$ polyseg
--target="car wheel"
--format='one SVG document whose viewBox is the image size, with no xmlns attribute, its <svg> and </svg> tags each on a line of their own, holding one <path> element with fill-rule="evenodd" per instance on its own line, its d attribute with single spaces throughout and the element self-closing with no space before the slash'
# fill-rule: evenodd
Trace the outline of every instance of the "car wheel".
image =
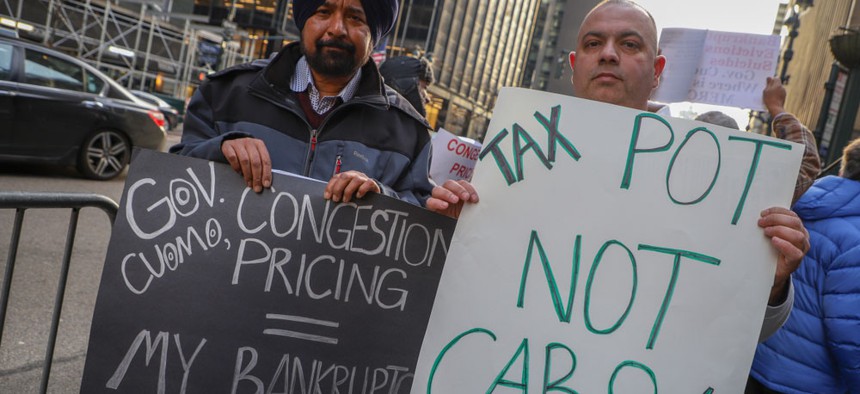
<svg viewBox="0 0 860 394">
<path fill-rule="evenodd" d="M 87 178 L 99 180 L 106 180 L 111 179 L 119 175 L 127 165 L 129 161 L 131 150 L 131 146 L 126 137 L 121 133 L 114 131 L 106 130 L 94 133 L 85 140 L 80 153 L 78 161 L 78 170 Z"/>
</svg>

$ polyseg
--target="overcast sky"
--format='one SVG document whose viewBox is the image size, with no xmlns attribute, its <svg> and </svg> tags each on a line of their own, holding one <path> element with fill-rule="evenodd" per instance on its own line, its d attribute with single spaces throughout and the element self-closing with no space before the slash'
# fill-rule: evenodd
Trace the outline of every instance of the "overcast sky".
<svg viewBox="0 0 860 394">
<path fill-rule="evenodd" d="M 761 34 L 771 34 L 779 4 L 788 0 L 689 0 L 685 1 L 669 0 L 635 0 L 641 5 L 650 11 L 656 20 L 658 30 L 664 27 L 684 27 Z"/>
</svg>

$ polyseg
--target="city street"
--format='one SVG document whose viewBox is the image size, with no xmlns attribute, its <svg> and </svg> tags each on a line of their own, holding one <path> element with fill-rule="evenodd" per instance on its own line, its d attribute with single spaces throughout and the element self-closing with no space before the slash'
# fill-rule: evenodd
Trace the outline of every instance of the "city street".
<svg viewBox="0 0 860 394">
<path fill-rule="evenodd" d="M 0 393 L 38 393 L 53 307 L 71 209 L 30 209 L 25 215 L 11 289 L 10 303 L 0 345 Z M 97 208 L 85 208 L 80 211 L 79 219 L 48 392 L 53 393 L 78 393 L 85 359 L 91 320 L 111 228 L 107 215 Z M 72 170 L 54 167 L 2 163 L 0 167 L 0 190 L 10 191 L 94 193 L 104 195 L 119 203 L 125 179 L 124 174 L 113 180 L 104 182 L 83 179 Z M 5 209 L 0 211 L 0 271 L 5 272 L 15 214 L 14 210 Z M 181 126 L 168 133 L 168 146 L 178 142 L 181 131 Z"/>
<path fill-rule="evenodd" d="M 854 393 L 860 378 L 860 0 L 614 0 L 325 0 L 1 0 L 0 5 L 0 161 L 0 175 L 0 394 L 183 393 L 315 393 L 489 392 L 674 393 Z M 80 193 L 121 203 L 128 185 L 127 205 L 113 216 L 99 208 L 21 208 L 8 203 L 8 193 L 47 205 Z M 179 143 L 187 116 L 186 157 L 157 153 Z"/>
</svg>

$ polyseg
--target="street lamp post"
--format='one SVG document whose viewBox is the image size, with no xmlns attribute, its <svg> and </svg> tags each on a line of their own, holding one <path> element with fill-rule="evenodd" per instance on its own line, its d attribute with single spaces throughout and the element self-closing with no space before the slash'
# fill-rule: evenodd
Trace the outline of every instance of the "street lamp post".
<svg viewBox="0 0 860 394">
<path fill-rule="evenodd" d="M 793 42 L 798 35 L 798 31 L 800 24 L 800 19 L 797 13 L 792 10 L 788 17 L 784 23 L 789 29 L 787 45 L 783 53 L 782 69 L 780 73 L 780 79 L 783 84 L 788 84 L 790 76 L 787 74 L 788 66 L 793 57 Z"/>
<path fill-rule="evenodd" d="M 796 0 L 793 5 L 788 16 L 783 24 L 788 28 L 788 39 L 785 50 L 783 52 L 783 57 L 782 68 L 780 74 L 780 79 L 782 83 L 786 85 L 789 83 L 790 75 L 788 75 L 788 66 L 793 57 L 793 42 L 800 32 L 798 32 L 800 25 L 800 11 L 804 10 L 809 7 L 813 6 L 814 0 Z"/>
<path fill-rule="evenodd" d="M 814 0 L 795 0 L 783 25 L 788 28 L 788 39 L 782 57 L 782 66 L 779 77 L 783 85 L 788 85 L 790 77 L 788 73 L 788 66 L 793 57 L 793 45 L 794 41 L 799 34 L 801 11 L 813 6 Z M 770 135 L 770 116 L 765 112 L 759 112 L 750 110 L 749 122 L 747 126 L 747 132 L 753 128 L 753 120 L 756 119 L 760 121 L 765 125 L 764 128 Z"/>
</svg>

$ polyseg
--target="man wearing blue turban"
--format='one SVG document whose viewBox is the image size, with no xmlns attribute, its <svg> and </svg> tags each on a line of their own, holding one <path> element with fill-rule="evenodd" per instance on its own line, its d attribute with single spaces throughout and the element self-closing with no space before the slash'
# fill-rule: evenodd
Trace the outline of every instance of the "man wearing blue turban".
<svg viewBox="0 0 860 394">
<path fill-rule="evenodd" d="M 169 150 L 175 153 L 228 163 L 242 175 L 248 186 L 258 192 L 272 185 L 272 168 L 329 182 L 323 197 L 337 202 L 360 198 L 369 192 L 383 193 L 423 206 L 432 188 L 428 178 L 430 140 L 426 120 L 401 96 L 385 85 L 370 54 L 377 41 L 391 30 L 398 14 L 398 0 L 293 0 L 293 15 L 302 39 L 286 46 L 273 58 L 235 66 L 210 75 L 189 102 L 181 142 Z"/>
</svg>

